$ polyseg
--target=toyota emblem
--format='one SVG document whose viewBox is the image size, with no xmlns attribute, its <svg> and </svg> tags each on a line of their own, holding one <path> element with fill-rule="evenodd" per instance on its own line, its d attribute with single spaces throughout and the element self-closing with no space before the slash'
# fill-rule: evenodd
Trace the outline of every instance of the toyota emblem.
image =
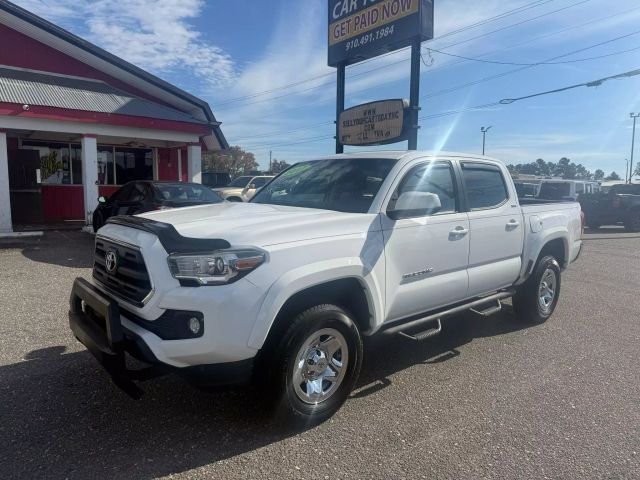
<svg viewBox="0 0 640 480">
<path fill-rule="evenodd" d="M 105 255 L 105 263 L 106 271 L 110 274 L 114 274 L 118 267 L 118 256 L 117 252 L 113 250 L 108 250 Z"/>
</svg>

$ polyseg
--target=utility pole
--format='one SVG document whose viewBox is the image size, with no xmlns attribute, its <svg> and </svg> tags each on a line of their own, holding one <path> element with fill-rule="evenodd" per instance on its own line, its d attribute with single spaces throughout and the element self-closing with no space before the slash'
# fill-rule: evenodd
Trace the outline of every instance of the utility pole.
<svg viewBox="0 0 640 480">
<path fill-rule="evenodd" d="M 269 172 L 271 175 L 272 171 L 272 152 L 270 149 L 269 154 Z"/>
<path fill-rule="evenodd" d="M 482 155 L 486 155 L 485 154 L 486 134 L 488 130 L 492 128 L 492 126 L 488 126 L 490 127 L 481 127 L 481 131 L 483 135 L 482 150 Z"/>
<path fill-rule="evenodd" d="M 627 159 L 625 159 L 625 178 L 624 183 L 628 183 L 628 179 L 627 179 L 629 171 L 629 160 Z"/>
<path fill-rule="evenodd" d="M 639 116 L 640 118 L 640 113 L 634 114 L 633 111 L 630 115 L 631 118 L 633 118 L 632 140 L 631 147 L 631 152 L 629 172 L 629 179 L 628 183 L 632 183 L 633 169 L 634 150 L 635 136 L 636 120 Z"/>
</svg>

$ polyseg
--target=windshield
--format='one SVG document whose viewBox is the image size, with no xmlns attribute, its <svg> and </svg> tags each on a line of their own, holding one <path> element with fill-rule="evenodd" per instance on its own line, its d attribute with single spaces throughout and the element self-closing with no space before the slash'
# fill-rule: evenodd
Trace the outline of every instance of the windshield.
<svg viewBox="0 0 640 480">
<path fill-rule="evenodd" d="M 570 184 L 563 182 L 544 182 L 541 186 L 538 197 L 543 199 L 558 200 L 570 196 Z"/>
<path fill-rule="evenodd" d="M 381 185 L 396 161 L 391 159 L 350 158 L 352 159 L 331 159 L 303 162 L 294 165 L 281 174 L 258 193 L 251 202 L 259 203 L 334 210 L 343 212 L 366 213 Z"/>
<path fill-rule="evenodd" d="M 222 199 L 208 188 L 203 186 L 187 184 L 155 184 L 163 200 L 176 203 L 183 202 L 222 203 Z"/>
<path fill-rule="evenodd" d="M 231 187 L 242 188 L 246 187 L 249 182 L 253 177 L 249 176 L 243 176 L 235 179 L 227 186 Z"/>
</svg>

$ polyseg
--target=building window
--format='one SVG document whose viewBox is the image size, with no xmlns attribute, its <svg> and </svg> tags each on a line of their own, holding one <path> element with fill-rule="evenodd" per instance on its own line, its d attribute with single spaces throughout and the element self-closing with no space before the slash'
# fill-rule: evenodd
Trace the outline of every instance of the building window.
<svg viewBox="0 0 640 480">
<path fill-rule="evenodd" d="M 115 166 L 116 172 L 115 179 L 118 185 L 122 185 L 130 181 L 137 180 L 153 180 L 153 153 L 151 149 L 137 149 L 115 148 Z"/>
<path fill-rule="evenodd" d="M 115 177 L 114 156 L 114 151 L 113 147 L 98 147 L 98 152 L 97 156 L 98 160 L 98 181 L 100 185 L 116 185 Z"/>
<path fill-rule="evenodd" d="M 26 150 L 34 150 L 38 151 L 41 183 L 46 184 L 71 184 L 71 174 L 69 152 L 69 144 L 42 143 L 38 142 L 23 142 L 22 148 Z"/>
</svg>

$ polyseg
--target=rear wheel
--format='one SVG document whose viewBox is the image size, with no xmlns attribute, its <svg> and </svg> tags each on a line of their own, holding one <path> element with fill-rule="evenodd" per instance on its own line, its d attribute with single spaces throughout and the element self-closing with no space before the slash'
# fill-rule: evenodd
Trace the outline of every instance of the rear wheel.
<svg viewBox="0 0 640 480">
<path fill-rule="evenodd" d="M 640 211 L 633 211 L 629 216 L 625 223 L 625 230 L 629 232 L 640 232 Z"/>
<path fill-rule="evenodd" d="M 326 304 L 311 308 L 297 315 L 285 334 L 273 357 L 270 382 L 274 389 L 276 404 L 276 416 L 280 421 L 298 426 L 311 426 L 322 422 L 330 417 L 342 406 L 352 389 L 358 377 L 362 361 L 362 340 L 358 327 L 348 314 L 338 306 Z"/>
<path fill-rule="evenodd" d="M 513 305 L 515 313 L 524 320 L 530 323 L 544 323 L 552 314 L 558 301 L 560 293 L 561 279 L 560 267 L 556 259 L 552 256 L 544 256 L 538 262 L 532 274 L 525 283 L 519 287 L 513 299 Z"/>
</svg>

